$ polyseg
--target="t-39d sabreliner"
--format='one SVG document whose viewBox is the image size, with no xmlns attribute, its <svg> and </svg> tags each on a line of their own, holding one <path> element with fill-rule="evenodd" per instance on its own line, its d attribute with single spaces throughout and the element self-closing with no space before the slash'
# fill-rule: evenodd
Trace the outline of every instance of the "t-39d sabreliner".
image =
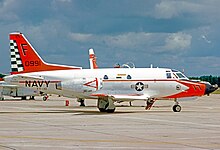
<svg viewBox="0 0 220 150">
<path fill-rule="evenodd" d="M 83 69 L 80 67 L 52 64 L 44 62 L 35 50 L 22 33 L 16 33 L 10 33 L 11 66 L 12 71 L 11 75 L 4 78 L 6 82 L 28 88 L 36 89 L 48 94 L 55 94 L 64 96 L 85 99 L 97 99 L 97 106 L 100 112 L 114 112 L 115 108 L 114 101 L 127 101 L 142 100 L 147 101 L 146 109 L 150 109 L 156 100 L 173 100 L 175 103 L 173 107 L 173 112 L 181 112 L 181 107 L 177 101 L 186 98 L 193 98 L 209 94 L 218 88 L 208 83 L 190 81 L 184 74 L 177 70 L 166 68 L 109 68 L 87 69 Z"/>
</svg>

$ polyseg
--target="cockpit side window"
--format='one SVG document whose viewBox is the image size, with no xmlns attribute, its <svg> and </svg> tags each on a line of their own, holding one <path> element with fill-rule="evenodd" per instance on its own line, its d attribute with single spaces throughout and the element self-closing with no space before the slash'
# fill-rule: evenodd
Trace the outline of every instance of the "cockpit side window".
<svg viewBox="0 0 220 150">
<path fill-rule="evenodd" d="M 184 74 L 177 70 L 173 69 L 171 70 L 173 74 L 173 76 L 174 78 L 184 80 L 189 80 Z"/>
</svg>

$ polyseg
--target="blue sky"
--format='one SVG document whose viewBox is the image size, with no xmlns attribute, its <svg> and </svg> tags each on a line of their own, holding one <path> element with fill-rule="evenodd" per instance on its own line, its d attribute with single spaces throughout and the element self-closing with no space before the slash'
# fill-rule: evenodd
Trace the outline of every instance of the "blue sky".
<svg viewBox="0 0 220 150">
<path fill-rule="evenodd" d="M 0 72 L 9 73 L 10 69 L 9 43 L 8 36 L 10 32 L 18 31 L 22 32 L 46 62 L 79 66 L 85 68 L 89 68 L 88 55 L 88 48 L 94 48 L 96 54 L 99 67 L 111 67 L 116 63 L 122 64 L 128 62 L 133 62 L 138 67 L 149 67 L 151 63 L 156 67 L 163 67 L 174 68 L 180 70 L 184 70 L 186 75 L 190 76 L 211 75 L 220 75 L 220 15 L 220 0 L 134 0 L 62 0 L 0 0 Z"/>
</svg>

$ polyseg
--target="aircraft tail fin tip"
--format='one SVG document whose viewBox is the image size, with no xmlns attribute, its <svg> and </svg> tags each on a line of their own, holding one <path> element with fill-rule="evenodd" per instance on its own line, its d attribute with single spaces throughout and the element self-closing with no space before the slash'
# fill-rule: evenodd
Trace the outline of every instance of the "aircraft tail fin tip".
<svg viewBox="0 0 220 150">
<path fill-rule="evenodd" d="M 96 60 L 96 57 L 93 49 L 91 47 L 89 50 L 89 57 L 90 65 L 90 69 L 97 69 L 98 67 Z"/>
</svg>

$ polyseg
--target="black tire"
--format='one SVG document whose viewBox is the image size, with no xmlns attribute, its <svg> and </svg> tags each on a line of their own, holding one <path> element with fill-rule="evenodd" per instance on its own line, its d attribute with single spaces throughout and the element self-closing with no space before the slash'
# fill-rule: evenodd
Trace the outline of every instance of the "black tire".
<svg viewBox="0 0 220 150">
<path fill-rule="evenodd" d="M 107 109 L 106 112 L 109 113 L 114 113 L 115 109 Z"/>
<path fill-rule="evenodd" d="M 173 107 L 173 111 L 176 112 L 180 112 L 181 110 L 181 106 L 179 105 L 174 105 Z"/>
<path fill-rule="evenodd" d="M 46 101 L 47 99 L 47 97 L 43 97 L 43 101 Z"/>
<path fill-rule="evenodd" d="M 22 100 L 26 100 L 27 99 L 26 96 L 22 96 L 21 99 Z"/>
<path fill-rule="evenodd" d="M 99 111 L 102 112 L 107 112 L 107 110 L 103 108 L 99 108 Z"/>
</svg>

